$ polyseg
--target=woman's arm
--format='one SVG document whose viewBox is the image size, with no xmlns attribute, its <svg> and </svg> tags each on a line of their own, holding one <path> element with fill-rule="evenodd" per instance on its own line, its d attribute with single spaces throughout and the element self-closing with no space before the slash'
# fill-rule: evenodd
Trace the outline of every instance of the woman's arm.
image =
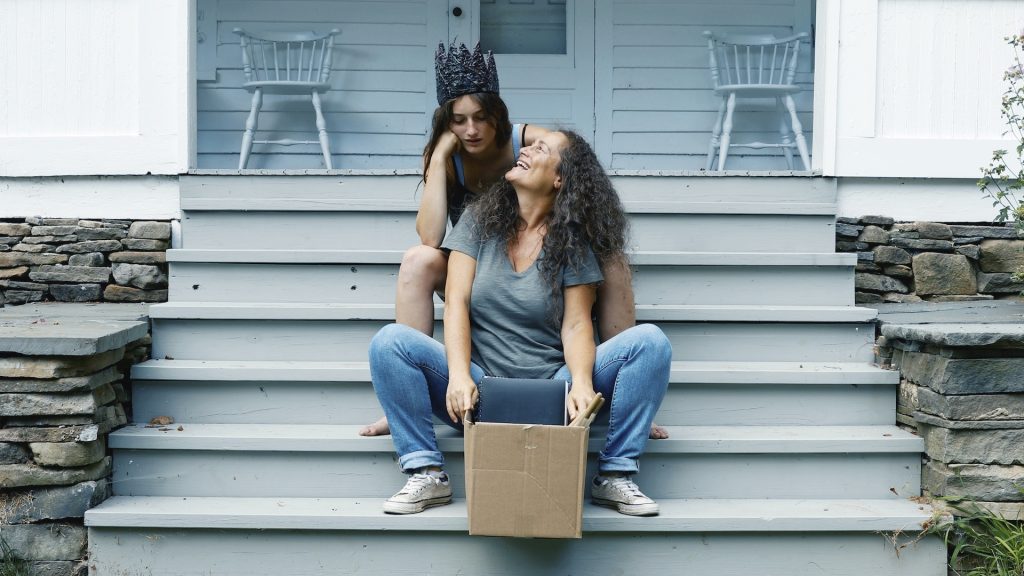
<svg viewBox="0 0 1024 576">
<path fill-rule="evenodd" d="M 416 219 L 416 229 L 422 244 L 435 248 L 439 247 L 444 237 L 448 218 L 447 192 L 448 166 L 450 159 L 458 148 L 458 137 L 448 130 L 439 140 L 425 169 L 424 191 Z"/>
<path fill-rule="evenodd" d="M 596 284 L 585 284 L 566 288 L 564 292 L 564 311 L 561 334 L 565 357 L 571 375 L 572 387 L 567 404 L 571 421 L 577 414 L 585 410 L 595 395 L 592 378 L 596 352 L 591 314 L 596 297 Z"/>
<path fill-rule="evenodd" d="M 445 296 L 444 319 L 444 338 L 449 371 L 449 381 L 446 398 L 447 410 L 453 422 L 460 422 L 465 411 L 471 409 L 476 403 L 478 395 L 477 387 L 470 373 L 470 354 L 471 350 L 470 327 L 470 300 L 476 267 L 476 260 L 468 255 L 458 251 L 452 251 L 449 256 Z"/>
</svg>

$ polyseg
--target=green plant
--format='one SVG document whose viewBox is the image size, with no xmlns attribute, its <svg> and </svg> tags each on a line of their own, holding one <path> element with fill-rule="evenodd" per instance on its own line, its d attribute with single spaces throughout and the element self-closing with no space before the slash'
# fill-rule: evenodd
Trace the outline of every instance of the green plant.
<svg viewBox="0 0 1024 576">
<path fill-rule="evenodd" d="M 16 555 L 6 540 L 0 537 L 0 576 L 31 576 L 30 564 Z"/>
<path fill-rule="evenodd" d="M 940 534 L 950 549 L 949 563 L 953 573 L 962 576 L 1024 576 L 1024 522 L 1008 520 L 971 501 L 949 504 L 955 514 L 951 522 L 935 526 L 931 530 Z"/>
<path fill-rule="evenodd" d="M 977 182 L 982 193 L 993 200 L 993 206 L 999 208 L 996 221 L 1001 222 L 1013 221 L 1020 236 L 1024 234 L 1024 206 L 1021 201 L 1024 194 L 1024 108 L 1024 63 L 1022 63 L 1022 50 L 1024 50 L 1024 29 L 1018 34 L 1005 39 L 1013 49 L 1013 65 L 1003 74 L 1008 86 L 1002 96 L 1001 105 L 1001 114 L 1006 122 L 1008 129 L 1004 134 L 1016 142 L 1015 155 L 1011 155 L 1004 149 L 994 151 L 990 164 L 982 169 L 982 178 Z M 1024 273 L 1018 271 L 1014 279 L 1018 281 L 1024 281 Z"/>
</svg>

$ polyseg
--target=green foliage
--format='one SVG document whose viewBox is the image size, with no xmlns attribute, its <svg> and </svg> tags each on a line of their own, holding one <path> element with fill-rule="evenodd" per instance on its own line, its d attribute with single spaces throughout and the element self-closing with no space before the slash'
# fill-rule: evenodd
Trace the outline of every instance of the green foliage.
<svg viewBox="0 0 1024 576">
<path fill-rule="evenodd" d="M 932 529 L 941 534 L 950 550 L 949 562 L 953 573 L 962 576 L 1024 576 L 1024 522 L 1008 520 L 971 502 L 950 505 L 957 514 L 952 522 Z"/>
<path fill-rule="evenodd" d="M 6 540 L 0 538 L 0 576 L 31 576 L 31 570 L 28 562 L 16 556 L 14 552 Z"/>
<path fill-rule="evenodd" d="M 1008 130 L 1003 134 L 1011 137 L 1017 144 L 1012 155 L 1006 150 L 996 150 L 989 165 L 982 169 L 983 175 L 977 184 L 982 192 L 993 201 L 993 206 L 999 208 L 996 220 L 1000 222 L 1014 222 L 1020 235 L 1024 232 L 1024 206 L 1021 202 L 1024 191 L 1024 171 L 1021 166 L 1024 162 L 1024 63 L 1022 63 L 1022 50 L 1024 50 L 1024 29 L 1019 34 L 1005 38 L 1009 45 L 1013 47 L 1014 58 L 1013 65 L 1003 74 L 1008 86 L 1002 96 L 1001 113 L 1007 124 Z"/>
</svg>

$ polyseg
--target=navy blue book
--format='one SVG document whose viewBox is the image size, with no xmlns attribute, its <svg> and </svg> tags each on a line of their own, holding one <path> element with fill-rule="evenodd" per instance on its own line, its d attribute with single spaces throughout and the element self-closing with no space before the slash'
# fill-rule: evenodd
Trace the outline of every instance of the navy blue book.
<svg viewBox="0 0 1024 576">
<path fill-rule="evenodd" d="M 478 385 L 479 396 L 475 411 L 474 422 L 567 425 L 566 399 L 569 389 L 568 380 L 484 377 Z"/>
</svg>

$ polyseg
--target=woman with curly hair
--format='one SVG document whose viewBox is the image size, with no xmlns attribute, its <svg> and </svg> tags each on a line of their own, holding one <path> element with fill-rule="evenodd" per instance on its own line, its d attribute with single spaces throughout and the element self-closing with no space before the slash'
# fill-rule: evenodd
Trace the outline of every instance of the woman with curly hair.
<svg viewBox="0 0 1024 576">
<path fill-rule="evenodd" d="M 511 123 L 508 108 L 498 93 L 497 73 L 492 60 L 485 59 L 478 45 L 473 52 L 452 46 L 446 51 L 440 46 L 435 59 L 439 107 L 434 112 L 429 139 L 423 154 L 423 191 L 415 227 L 422 243 L 405 251 L 399 270 L 396 295 L 396 321 L 432 336 L 434 325 L 434 293 L 443 295 L 447 271 L 448 254 L 440 248 L 449 221 L 455 227 L 468 203 L 492 186 L 515 164 L 521 147 L 530 145 L 549 130 L 535 125 Z M 624 237 L 618 239 L 618 257 L 600 258 L 605 280 L 599 289 L 596 313 L 599 339 L 606 340 L 635 324 L 635 310 L 629 264 L 621 250 Z M 383 435 L 390 431 L 385 417 L 360 430 L 362 436 Z M 665 438 L 668 434 L 662 427 L 652 426 L 651 438 Z M 624 233 L 622 226 L 608 231 Z M 600 247 L 594 246 L 595 253 L 602 254 Z"/>
<path fill-rule="evenodd" d="M 472 203 L 441 247 L 449 252 L 444 320 L 445 345 L 408 326 L 396 323 L 383 328 L 370 343 L 370 368 L 375 390 L 390 424 L 401 469 L 411 476 L 403 489 L 384 503 L 385 513 L 408 514 L 451 501 L 451 490 L 433 430 L 432 415 L 460 430 L 463 414 L 477 403 L 477 383 L 484 375 L 568 379 L 572 383 L 567 403 L 570 419 L 584 409 L 598 391 L 611 400 L 604 410 L 610 423 L 591 489 L 593 501 L 630 515 L 646 516 L 658 514 L 658 504 L 644 495 L 630 477 L 637 470 L 652 421 L 667 388 L 672 349 L 665 335 L 654 325 L 633 326 L 595 347 L 591 313 L 602 281 L 601 261 L 621 256 L 626 219 L 616 193 L 589 145 L 577 133 L 549 132 L 521 151 L 518 163 L 505 174 L 504 181 Z"/>
</svg>

